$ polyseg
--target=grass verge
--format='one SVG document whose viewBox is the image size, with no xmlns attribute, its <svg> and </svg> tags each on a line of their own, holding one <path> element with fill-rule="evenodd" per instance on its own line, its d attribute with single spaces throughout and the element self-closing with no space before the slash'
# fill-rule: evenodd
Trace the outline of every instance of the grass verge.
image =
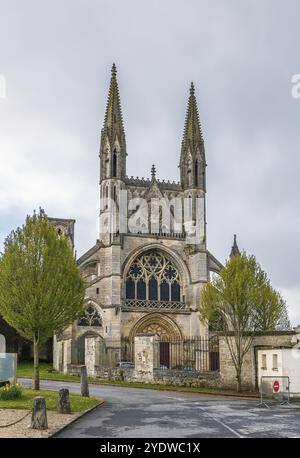
<svg viewBox="0 0 300 458">
<path fill-rule="evenodd" d="M 30 389 L 22 388 L 22 395 L 20 398 L 12 400 L 0 400 L 0 409 L 20 409 L 29 410 L 32 408 L 33 398 L 37 396 L 41 396 L 45 397 L 46 401 L 47 410 L 56 410 L 57 406 L 58 396 L 58 392 L 56 391 L 43 390 L 37 391 Z M 79 395 L 74 394 L 70 394 L 70 401 L 71 405 L 72 413 L 82 412 L 93 407 L 97 405 L 100 401 L 94 398 L 89 398 L 83 397 Z"/>
<path fill-rule="evenodd" d="M 248 397 L 257 398 L 258 393 L 252 392 L 247 392 L 237 393 L 236 391 L 226 390 L 221 390 L 216 388 L 196 387 L 187 387 L 172 385 L 150 384 L 136 382 L 116 381 L 107 380 L 89 377 L 89 383 L 99 385 L 120 386 L 132 388 L 141 388 L 165 391 L 172 391 L 211 394 L 229 396 Z M 47 380 L 74 382 L 80 382 L 80 378 L 79 376 L 63 374 L 53 369 L 51 364 L 45 363 L 40 363 L 40 379 Z M 17 374 L 18 377 L 24 377 L 33 378 L 33 363 L 19 363 Z"/>
</svg>

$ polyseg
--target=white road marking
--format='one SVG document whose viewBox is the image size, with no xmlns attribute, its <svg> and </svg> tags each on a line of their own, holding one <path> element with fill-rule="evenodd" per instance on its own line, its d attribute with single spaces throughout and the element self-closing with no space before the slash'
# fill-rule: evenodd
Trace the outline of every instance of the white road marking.
<svg viewBox="0 0 300 458">
<path fill-rule="evenodd" d="M 236 431 L 229 426 L 224 423 L 220 420 L 216 418 L 212 415 L 208 413 L 205 409 L 199 406 L 197 406 L 198 408 L 204 412 L 205 416 L 210 418 L 221 425 L 227 429 L 232 433 L 238 437 L 241 438 L 243 438 L 243 436 L 241 435 Z"/>
<path fill-rule="evenodd" d="M 240 438 L 243 438 L 243 436 L 229 426 L 224 423 L 211 414 L 206 411 L 206 409 L 198 405 L 197 404 L 197 408 L 201 410 L 202 410 L 206 417 L 218 423 L 225 428 L 231 432 L 231 433 Z M 167 396 L 168 398 L 173 399 L 179 400 L 183 402 L 185 401 L 185 399 L 175 398 L 176 397 Z"/>
</svg>

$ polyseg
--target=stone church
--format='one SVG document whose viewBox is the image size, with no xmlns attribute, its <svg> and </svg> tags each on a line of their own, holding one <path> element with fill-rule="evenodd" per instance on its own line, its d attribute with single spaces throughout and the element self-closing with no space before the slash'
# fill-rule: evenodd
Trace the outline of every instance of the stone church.
<svg viewBox="0 0 300 458">
<path fill-rule="evenodd" d="M 168 339 L 183 339 L 188 336 L 206 336 L 208 332 L 207 326 L 200 321 L 198 310 L 201 288 L 209 279 L 212 272 L 218 272 L 223 265 L 207 250 L 206 235 L 206 162 L 204 145 L 193 82 L 190 88 L 179 162 L 180 178 L 179 183 L 156 179 L 156 171 L 153 165 L 148 179 L 127 176 L 126 166 L 131 154 L 127 152 L 116 68 L 113 64 L 106 109 L 100 142 L 99 234 L 96 243 L 78 259 L 78 265 L 87 283 L 87 309 L 80 319 L 54 340 L 54 367 L 66 371 L 69 364 L 83 364 L 88 351 L 96 352 L 98 364 L 116 365 L 118 361 L 132 361 L 132 355 L 124 343 L 133 342 L 136 335 L 146 333 L 158 334 L 166 343 Z M 50 219 L 53 224 L 74 242 L 74 220 Z M 178 160 L 174 155 L 170 160 Z"/>
</svg>

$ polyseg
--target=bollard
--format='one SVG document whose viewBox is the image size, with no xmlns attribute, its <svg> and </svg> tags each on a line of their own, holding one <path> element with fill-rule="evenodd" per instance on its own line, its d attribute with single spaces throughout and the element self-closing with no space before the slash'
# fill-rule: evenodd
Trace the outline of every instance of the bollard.
<svg viewBox="0 0 300 458">
<path fill-rule="evenodd" d="M 89 397 L 89 389 L 88 382 L 87 371 L 86 366 L 81 366 L 81 395 L 85 397 Z"/>
<path fill-rule="evenodd" d="M 46 406 L 46 402 L 44 397 L 39 396 L 34 398 L 33 403 L 32 415 L 31 420 L 31 428 L 34 429 L 43 430 L 48 429 L 47 414 Z"/>
<path fill-rule="evenodd" d="M 64 388 L 63 388 L 59 390 L 59 394 L 58 401 L 57 411 L 62 414 L 70 414 L 71 412 L 70 400 L 69 395 L 69 390 Z"/>
</svg>

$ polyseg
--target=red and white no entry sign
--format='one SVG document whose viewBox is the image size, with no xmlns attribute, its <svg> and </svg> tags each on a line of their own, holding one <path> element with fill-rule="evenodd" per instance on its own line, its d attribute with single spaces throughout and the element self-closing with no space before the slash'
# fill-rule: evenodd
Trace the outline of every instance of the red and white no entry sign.
<svg viewBox="0 0 300 458">
<path fill-rule="evenodd" d="M 279 391 L 280 385 L 278 380 L 275 380 L 273 384 L 273 392 L 277 393 Z"/>
</svg>

